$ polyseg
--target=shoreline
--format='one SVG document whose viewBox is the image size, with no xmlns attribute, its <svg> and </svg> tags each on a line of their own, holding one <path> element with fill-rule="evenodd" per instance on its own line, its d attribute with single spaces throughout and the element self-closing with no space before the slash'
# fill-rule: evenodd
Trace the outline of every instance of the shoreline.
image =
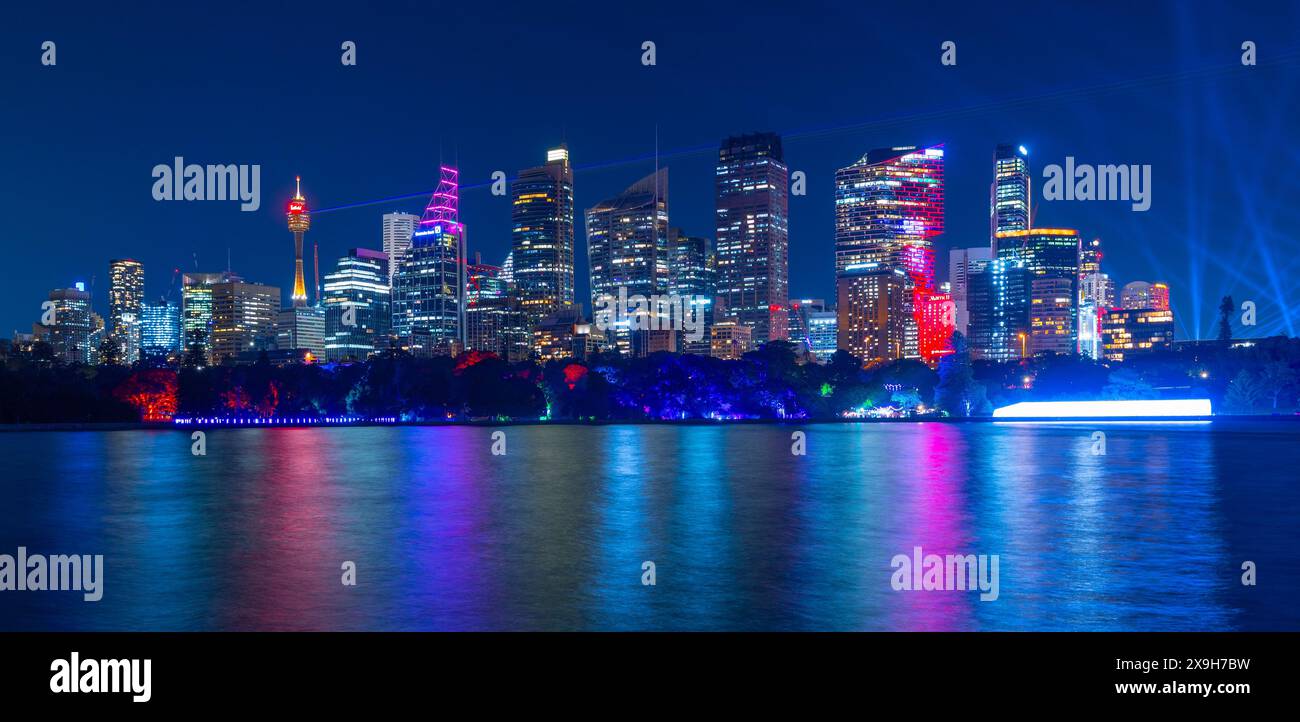
<svg viewBox="0 0 1300 722">
<path fill-rule="evenodd" d="M 77 431 L 94 432 L 149 430 L 158 431 L 177 431 L 266 428 L 281 429 L 382 427 L 500 427 L 523 426 L 701 426 L 720 427 L 742 425 L 800 426 L 832 424 L 967 423 L 1042 424 L 1067 423 L 1196 423 L 1271 420 L 1283 423 L 1288 421 L 1300 423 L 1300 414 L 1270 414 L 1266 415 L 1216 415 L 1208 417 L 1157 418 L 1153 417 L 1018 418 L 968 417 L 874 418 L 862 419 L 749 419 L 721 420 L 699 419 L 671 420 L 517 420 L 419 421 L 294 424 L 270 425 L 252 423 L 194 424 L 179 425 L 168 422 L 70 422 L 15 424 L 0 424 L 0 433 Z"/>
</svg>

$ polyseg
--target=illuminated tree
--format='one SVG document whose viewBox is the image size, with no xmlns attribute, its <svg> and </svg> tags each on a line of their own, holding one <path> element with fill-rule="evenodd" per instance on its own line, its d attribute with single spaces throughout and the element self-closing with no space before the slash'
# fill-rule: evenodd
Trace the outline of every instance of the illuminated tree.
<svg viewBox="0 0 1300 722">
<path fill-rule="evenodd" d="M 162 422 L 169 421 L 175 416 L 177 405 L 177 372 L 167 369 L 151 369 L 135 372 L 114 389 L 113 395 L 120 400 L 124 401 L 135 408 L 144 422 Z"/>
</svg>

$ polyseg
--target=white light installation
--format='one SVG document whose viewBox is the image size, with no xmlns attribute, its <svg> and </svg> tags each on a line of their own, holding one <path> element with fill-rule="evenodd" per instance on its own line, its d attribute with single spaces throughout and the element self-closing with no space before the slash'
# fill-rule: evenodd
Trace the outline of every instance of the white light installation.
<svg viewBox="0 0 1300 722">
<path fill-rule="evenodd" d="M 1210 399 L 1175 399 L 1171 400 L 1129 400 L 1022 402 L 999 408 L 994 410 L 993 418 L 1023 419 L 1038 418 L 1170 418 L 1205 417 L 1212 415 Z"/>
</svg>

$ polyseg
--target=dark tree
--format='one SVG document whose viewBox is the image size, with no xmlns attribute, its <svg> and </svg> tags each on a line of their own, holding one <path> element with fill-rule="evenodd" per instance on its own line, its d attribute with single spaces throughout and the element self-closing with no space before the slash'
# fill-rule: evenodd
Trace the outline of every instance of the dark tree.
<svg viewBox="0 0 1300 722">
<path fill-rule="evenodd" d="M 1232 338 L 1232 329 L 1230 320 L 1230 316 L 1235 312 L 1236 308 L 1232 296 L 1224 296 L 1219 306 L 1219 323 L 1218 340 L 1225 344 L 1229 343 Z"/>
</svg>

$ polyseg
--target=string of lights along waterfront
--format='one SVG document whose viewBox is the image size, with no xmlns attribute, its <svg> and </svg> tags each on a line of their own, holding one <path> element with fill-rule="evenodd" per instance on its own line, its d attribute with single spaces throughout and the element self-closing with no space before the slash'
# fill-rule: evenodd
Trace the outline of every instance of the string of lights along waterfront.
<svg viewBox="0 0 1300 722">
<path fill-rule="evenodd" d="M 472 252 L 460 213 L 459 169 L 443 165 L 423 215 L 391 211 L 376 218 L 375 248 L 353 247 L 320 277 L 318 254 L 311 295 L 304 270 L 304 236 L 313 223 L 299 177 L 285 208 L 292 239 L 292 266 L 286 265 L 287 299 L 276 284 L 246 279 L 234 271 L 172 272 L 167 294 L 149 301 L 144 294 L 145 267 L 123 257 L 110 262 L 107 315 L 102 317 L 84 280 L 52 289 L 30 333 L 16 331 L 11 343 L 19 353 L 42 344 L 61 362 L 204 366 L 235 363 L 345 363 L 396 350 L 420 357 L 485 352 L 510 361 L 575 359 L 606 351 L 634 357 L 665 351 L 734 359 L 771 341 L 787 341 L 807 362 L 826 363 L 842 349 L 868 367 L 906 358 L 932 364 L 961 349 L 977 360 L 1012 361 L 1050 352 L 1111 360 L 1172 348 L 1175 330 L 1167 283 L 1135 280 L 1118 289 L 1105 269 L 1102 241 L 1069 227 L 1036 225 L 1030 157 L 1024 145 L 991 144 L 987 244 L 948 249 L 948 280 L 936 279 L 935 248 L 945 234 L 945 147 L 908 145 L 868 150 L 835 173 L 833 205 L 835 236 L 833 299 L 789 299 L 791 169 L 785 163 L 782 138 L 773 132 L 725 137 L 716 151 L 714 229 L 682 228 L 671 223 L 670 169 L 658 166 L 614 197 L 578 209 L 568 145 L 544 149 L 537 164 L 519 171 L 509 185 L 511 249 L 499 262 Z M 579 220 L 586 246 L 591 297 L 578 298 L 575 245 Z M 674 298 L 700 322 L 691 333 L 661 305 L 643 305 L 645 298 Z"/>
</svg>

